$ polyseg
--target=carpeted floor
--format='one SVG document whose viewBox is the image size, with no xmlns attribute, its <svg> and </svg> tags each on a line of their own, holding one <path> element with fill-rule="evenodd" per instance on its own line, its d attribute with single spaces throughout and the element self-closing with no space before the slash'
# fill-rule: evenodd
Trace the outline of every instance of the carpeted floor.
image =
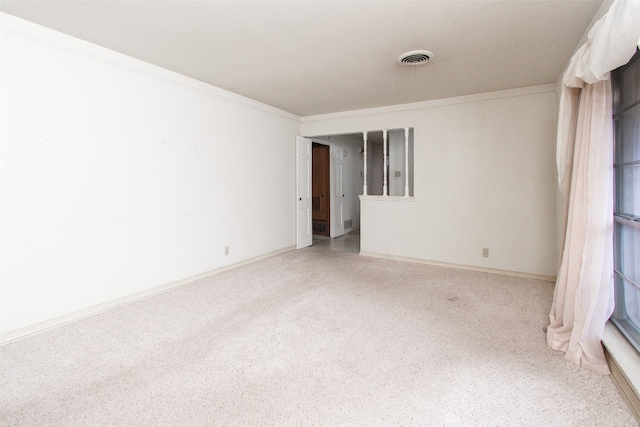
<svg viewBox="0 0 640 427">
<path fill-rule="evenodd" d="M 548 349 L 542 329 L 547 319 L 553 292 L 552 283 L 357 256 L 357 236 L 346 236 L 254 263 L 1 347 L 0 387 L 0 426 L 67 426 L 360 425 L 636 426 L 636 422 L 609 377 L 596 375 L 564 361 L 561 354 Z"/>
</svg>

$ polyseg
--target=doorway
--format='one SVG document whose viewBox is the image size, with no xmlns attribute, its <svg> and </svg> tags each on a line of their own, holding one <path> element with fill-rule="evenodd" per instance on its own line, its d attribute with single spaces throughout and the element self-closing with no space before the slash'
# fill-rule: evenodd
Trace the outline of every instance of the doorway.
<svg viewBox="0 0 640 427">
<path fill-rule="evenodd" d="M 296 168 L 297 182 L 296 199 L 297 207 L 296 216 L 297 228 L 296 247 L 300 249 L 326 239 L 337 238 L 347 234 L 352 234 L 359 238 L 360 203 L 359 196 L 362 192 L 363 184 L 363 160 L 360 139 L 339 135 L 329 135 L 309 138 L 296 137 Z"/>
</svg>

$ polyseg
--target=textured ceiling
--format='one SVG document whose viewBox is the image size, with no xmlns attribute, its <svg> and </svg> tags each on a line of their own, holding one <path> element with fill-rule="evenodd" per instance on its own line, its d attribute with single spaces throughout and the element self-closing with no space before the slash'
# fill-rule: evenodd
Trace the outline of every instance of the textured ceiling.
<svg viewBox="0 0 640 427">
<path fill-rule="evenodd" d="M 522 0 L 500 1 L 284 1 L 50 1 L 1 1 L 0 10 L 302 116 L 444 98 L 555 82 L 603 1 L 534 1 Z M 435 54 L 429 65 L 407 68 L 395 64 L 399 54 L 416 49 L 427 49 Z"/>
</svg>

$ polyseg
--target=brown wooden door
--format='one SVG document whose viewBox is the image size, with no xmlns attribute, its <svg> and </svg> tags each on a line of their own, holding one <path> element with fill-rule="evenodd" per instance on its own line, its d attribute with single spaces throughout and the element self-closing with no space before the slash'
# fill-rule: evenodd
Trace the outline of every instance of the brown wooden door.
<svg viewBox="0 0 640 427">
<path fill-rule="evenodd" d="M 313 230 L 314 234 L 330 236 L 330 176 L 329 172 L 330 168 L 330 146 L 313 143 L 312 151 L 312 210 Z"/>
</svg>

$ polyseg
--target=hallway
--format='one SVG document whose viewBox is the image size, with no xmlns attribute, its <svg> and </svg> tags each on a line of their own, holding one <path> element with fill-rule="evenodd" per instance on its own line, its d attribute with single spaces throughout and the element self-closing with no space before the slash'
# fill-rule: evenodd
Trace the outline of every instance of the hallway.
<svg viewBox="0 0 640 427">
<path fill-rule="evenodd" d="M 333 239 L 322 236 L 314 235 L 313 238 L 313 243 L 312 247 L 316 250 L 325 250 L 359 254 L 360 250 L 360 235 L 359 230 L 354 233 L 349 233 Z"/>
</svg>

